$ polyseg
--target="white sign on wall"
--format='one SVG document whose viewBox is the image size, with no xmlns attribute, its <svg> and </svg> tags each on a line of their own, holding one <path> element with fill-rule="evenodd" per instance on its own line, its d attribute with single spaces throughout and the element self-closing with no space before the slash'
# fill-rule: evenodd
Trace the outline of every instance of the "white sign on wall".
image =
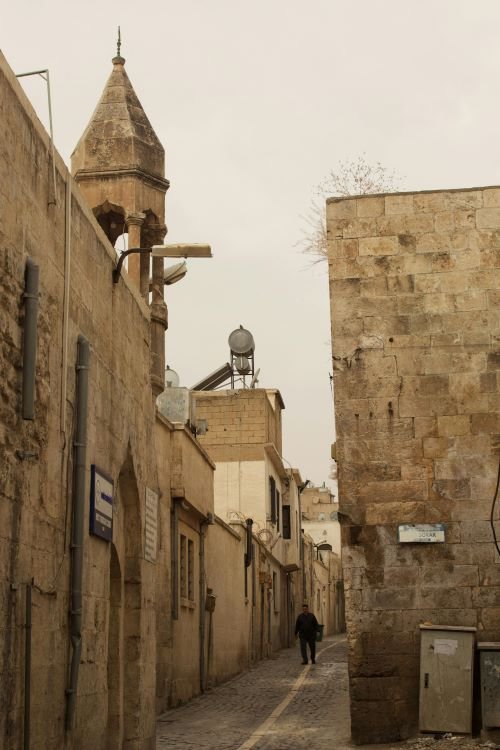
<svg viewBox="0 0 500 750">
<path fill-rule="evenodd" d="M 445 542 L 445 528 L 443 524 L 406 524 L 398 526 L 398 539 L 400 543 L 441 543 Z"/>
<path fill-rule="evenodd" d="M 153 563 L 157 561 L 158 526 L 158 494 L 149 488 L 146 488 L 145 507 L 145 550 L 144 555 L 145 559 Z"/>
<path fill-rule="evenodd" d="M 90 508 L 89 526 L 90 533 L 107 541 L 112 541 L 113 533 L 113 507 L 114 485 L 112 479 L 97 467 L 91 464 Z"/>
</svg>

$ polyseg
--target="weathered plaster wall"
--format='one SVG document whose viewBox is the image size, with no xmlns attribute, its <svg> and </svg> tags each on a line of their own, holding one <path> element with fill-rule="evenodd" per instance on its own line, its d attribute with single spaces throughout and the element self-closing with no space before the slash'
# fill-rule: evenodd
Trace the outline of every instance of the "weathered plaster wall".
<svg viewBox="0 0 500 750">
<path fill-rule="evenodd" d="M 68 173 L 60 158 L 56 157 L 56 206 L 50 203 L 53 198 L 49 140 L 4 58 L 0 58 L 0 328 L 0 609 L 0 745 L 7 750 L 18 747 L 22 737 L 24 605 L 25 584 L 34 579 L 31 732 L 31 749 L 57 750 L 69 746 L 95 750 L 126 738 L 128 747 L 154 748 L 155 720 L 155 565 L 144 559 L 144 501 L 146 487 L 160 491 L 152 445 L 154 417 L 150 385 L 149 313 L 125 279 L 115 286 L 110 282 L 115 254 L 74 187 L 71 208 L 71 249 L 67 368 L 62 372 L 63 312 L 65 261 L 65 192 Z M 69 645 L 68 622 L 73 463 L 76 341 L 80 333 L 89 340 L 91 349 L 83 579 L 83 644 L 77 698 L 76 725 L 71 733 L 64 730 Z M 25 266 L 28 255 L 40 266 L 40 284 L 35 421 L 21 420 L 23 293 Z M 89 466 L 94 462 L 114 479 L 116 496 L 113 545 L 89 535 Z M 62 378 L 68 383 L 66 397 L 61 400 Z M 21 450 L 32 452 L 23 461 Z"/>
<path fill-rule="evenodd" d="M 215 508 L 216 513 L 226 521 L 237 518 L 250 517 L 261 524 L 265 525 L 266 519 L 265 499 L 268 479 L 265 470 L 265 462 L 263 458 L 259 461 L 240 461 L 218 462 L 214 478 Z"/>
<path fill-rule="evenodd" d="M 208 528 L 207 535 L 207 584 L 216 598 L 215 609 L 211 616 L 207 611 L 206 631 L 207 635 L 207 679 L 209 685 L 214 685 L 237 674 L 250 666 L 252 661 L 251 644 L 251 629 L 254 616 L 255 601 L 253 586 L 252 565 L 245 569 L 244 560 L 246 545 L 244 528 L 240 524 L 231 529 L 220 519 L 216 517 L 216 523 Z M 247 582 L 247 589 L 245 593 L 245 574 Z"/>
<path fill-rule="evenodd" d="M 500 409 L 500 294 L 500 188 L 495 188 L 393 195 L 329 200 L 327 207 L 334 377 L 340 507 L 348 516 L 343 528 L 343 563 L 346 582 L 353 737 L 356 742 L 387 741 L 407 736 L 416 727 L 418 708 L 419 622 L 477 626 L 480 640 L 500 640 L 500 557 L 495 550 L 489 519 L 499 463 Z M 398 523 L 445 523 L 445 544 L 398 544 Z"/>
</svg>

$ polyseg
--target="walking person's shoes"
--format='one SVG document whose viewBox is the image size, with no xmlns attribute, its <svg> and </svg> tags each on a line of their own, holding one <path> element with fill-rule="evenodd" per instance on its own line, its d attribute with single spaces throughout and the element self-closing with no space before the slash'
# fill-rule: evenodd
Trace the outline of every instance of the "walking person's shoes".
<svg viewBox="0 0 500 750">
<path fill-rule="evenodd" d="M 303 665 L 307 665 L 308 663 L 308 661 L 303 661 L 301 662 Z"/>
<path fill-rule="evenodd" d="M 311 662 L 313 664 L 317 663 L 316 662 L 315 659 L 312 659 Z"/>
</svg>

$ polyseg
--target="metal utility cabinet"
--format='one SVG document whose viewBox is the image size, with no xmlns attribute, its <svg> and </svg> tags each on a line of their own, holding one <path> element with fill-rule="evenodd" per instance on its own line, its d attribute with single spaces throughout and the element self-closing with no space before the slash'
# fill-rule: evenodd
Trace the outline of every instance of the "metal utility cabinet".
<svg viewBox="0 0 500 750">
<path fill-rule="evenodd" d="M 471 627 L 421 625 L 420 696 L 419 729 L 424 732 L 449 732 L 469 734 L 472 728 L 473 671 L 475 636 L 476 628 Z"/>
<path fill-rule="evenodd" d="M 477 644 L 480 652 L 481 699 L 482 713 L 482 724 L 484 729 L 500 727 L 500 643 L 496 642 L 482 642 Z"/>
</svg>

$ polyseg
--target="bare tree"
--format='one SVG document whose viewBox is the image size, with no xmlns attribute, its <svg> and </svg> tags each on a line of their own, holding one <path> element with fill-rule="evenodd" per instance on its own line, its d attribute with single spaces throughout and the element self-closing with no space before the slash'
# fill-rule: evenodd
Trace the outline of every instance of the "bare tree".
<svg viewBox="0 0 500 750">
<path fill-rule="evenodd" d="M 306 226 L 304 230 L 302 241 L 303 252 L 313 257 L 313 263 L 323 262 L 327 257 L 327 240 L 325 206 L 326 198 L 378 193 L 393 192 L 397 191 L 400 185 L 400 178 L 395 172 L 390 170 L 379 162 L 371 163 L 367 161 L 366 155 L 362 154 L 355 159 L 340 161 L 336 169 L 332 169 L 324 180 L 315 188 L 308 213 L 305 217 Z"/>
</svg>

